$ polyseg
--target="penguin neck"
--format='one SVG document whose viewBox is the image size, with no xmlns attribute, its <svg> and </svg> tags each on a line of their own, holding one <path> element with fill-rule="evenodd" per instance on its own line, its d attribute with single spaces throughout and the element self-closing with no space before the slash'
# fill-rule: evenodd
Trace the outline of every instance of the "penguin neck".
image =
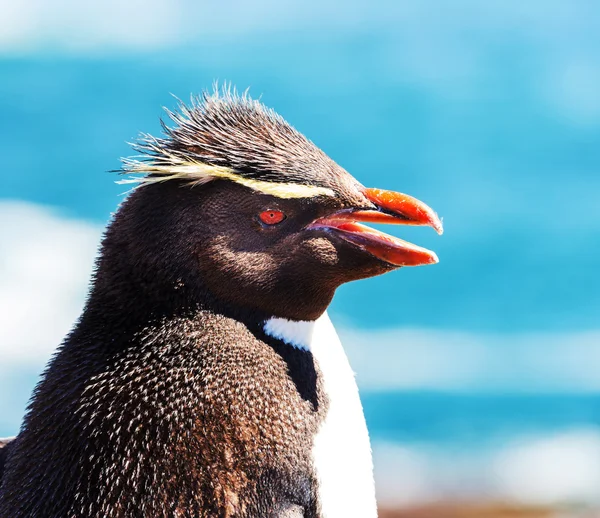
<svg viewBox="0 0 600 518">
<path fill-rule="evenodd" d="M 161 324 L 170 320 L 195 319 L 199 312 L 204 311 L 235 319 L 250 329 L 254 334 L 271 336 L 300 349 L 310 350 L 312 337 L 318 322 L 327 317 L 325 307 L 315 320 L 294 320 L 273 316 L 256 308 L 242 307 L 214 295 L 198 276 L 193 283 L 166 278 L 162 276 L 141 275 L 126 264 L 101 263 L 95 277 L 91 292 L 78 328 L 91 330 L 95 333 L 109 332 L 112 342 L 119 336 L 126 340 L 146 328 Z"/>
<path fill-rule="evenodd" d="M 269 317 L 263 313 L 246 308 L 240 308 L 217 298 L 197 279 L 192 283 L 159 275 L 146 274 L 142 275 L 126 263 L 114 263 L 101 261 L 93 283 L 92 288 L 77 329 L 85 333 L 90 331 L 96 335 L 107 334 L 113 343 L 130 340 L 141 331 L 154 326 L 161 327 L 168 321 L 179 320 L 194 320 L 200 312 L 208 312 L 232 318 L 254 328 Z"/>
</svg>

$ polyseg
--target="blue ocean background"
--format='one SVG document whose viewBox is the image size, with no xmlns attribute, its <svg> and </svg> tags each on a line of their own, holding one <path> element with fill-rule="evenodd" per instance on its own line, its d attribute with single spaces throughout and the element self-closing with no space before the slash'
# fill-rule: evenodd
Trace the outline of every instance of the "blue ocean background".
<svg viewBox="0 0 600 518">
<path fill-rule="evenodd" d="M 356 369 L 378 465 L 377 445 L 417 451 L 421 463 L 436 467 L 437 459 L 486 458 L 522 440 L 532 445 L 558 437 L 575 437 L 564 447 L 588 459 L 572 468 L 591 473 L 581 487 L 564 498 L 598 503 L 584 484 L 600 480 L 600 277 L 600 4 L 591 1 L 510 3 L 496 2 L 481 4 L 460 0 L 451 4 L 429 1 L 416 5 L 376 2 L 369 10 L 356 1 L 330 8 L 311 3 L 290 13 L 268 2 L 256 14 L 235 2 L 219 7 L 178 2 L 180 35 L 156 21 L 156 33 L 145 31 L 146 40 L 127 40 L 124 29 L 106 35 L 87 21 L 88 35 L 63 13 L 54 13 L 45 23 L 56 30 L 25 32 L 16 39 L 0 38 L 0 205 L 4 202 L 0 285 L 5 290 L 0 355 L 0 437 L 17 433 L 27 399 L 52 348 L 58 345 L 56 329 L 46 335 L 36 325 L 36 286 L 12 286 L 8 259 L 16 242 L 41 240 L 32 221 L 81 222 L 96 232 L 86 246 L 90 251 L 127 189 L 115 183 L 120 158 L 132 154 L 128 144 L 142 131 L 158 135 L 163 106 L 170 108 L 218 82 L 228 81 L 274 108 L 365 185 L 406 192 L 430 204 L 443 218 L 446 233 L 441 237 L 424 228 L 385 229 L 437 252 L 441 262 L 433 267 L 407 269 L 341 287 L 330 310 Z M 41 354 L 19 359 L 20 335 L 35 331 Z M 12 329 L 14 292 L 32 325 Z M 491 466 L 487 460 L 462 480 L 458 466 L 455 476 L 477 495 L 476 473 Z M 446 484 L 439 494 L 460 496 L 460 486 L 428 475 L 427 482 Z M 79 308 L 85 297 L 85 280 L 70 289 Z M 114 23 L 106 10 L 97 6 L 102 28 Z M 43 251 L 26 263 L 35 269 L 46 260 Z M 58 261 L 53 272 L 70 277 Z M 552 499 L 551 489 L 537 500 Z M 394 477 L 386 466 L 381 477 Z"/>
</svg>

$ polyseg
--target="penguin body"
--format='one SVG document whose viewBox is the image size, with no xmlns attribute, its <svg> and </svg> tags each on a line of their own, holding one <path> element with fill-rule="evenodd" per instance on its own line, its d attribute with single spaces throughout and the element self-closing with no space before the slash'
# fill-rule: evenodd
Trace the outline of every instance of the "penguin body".
<svg viewBox="0 0 600 518">
<path fill-rule="evenodd" d="M 43 430 L 43 436 L 29 432 L 18 439 L 13 454 L 21 467 L 8 474 L 9 480 L 28 478 L 28 486 L 19 485 L 15 493 L 5 496 L 2 516 L 208 516 L 277 517 L 293 511 L 304 517 L 376 516 L 376 509 L 369 441 L 354 377 L 333 327 L 326 313 L 315 322 L 293 322 L 291 327 L 307 327 L 303 337 L 276 319 L 266 320 L 264 336 L 236 320 L 202 310 L 189 318 L 179 318 L 148 328 L 76 385 L 82 362 L 74 347 L 66 347 L 50 367 L 56 377 L 44 380 L 37 390 L 38 401 L 44 401 L 44 408 L 33 408 L 26 423 L 28 430 Z M 61 412 L 70 414 L 64 425 L 49 430 L 44 420 Z M 70 382 L 69 394 L 55 381 Z M 68 473 L 63 472 L 65 461 L 72 459 Z"/>
<path fill-rule="evenodd" d="M 44 381 L 37 390 L 38 401 L 44 400 L 44 408 L 34 406 L 25 424 L 30 432 L 19 437 L 11 456 L 20 463 L 14 470 L 9 463 L 5 483 L 10 488 L 13 479 L 28 480 L 28 485 L 15 484 L 12 493 L 3 495 L 2 517 L 67 516 L 121 517 L 136 516 L 285 516 L 284 511 L 299 505 L 305 516 L 317 516 L 315 479 L 310 462 L 311 441 L 324 416 L 326 402 L 322 400 L 315 376 L 304 390 L 307 400 L 301 396 L 288 372 L 291 366 L 301 378 L 310 361 L 308 353 L 281 346 L 279 353 L 271 346 L 259 340 L 241 322 L 202 310 L 190 318 L 179 318 L 146 329 L 104 364 L 95 366 L 85 379 L 77 380 L 82 360 L 68 345 L 50 367 L 55 376 Z M 42 422 L 47 413 L 65 413 L 63 425 L 50 429 Z M 56 382 L 60 380 L 71 382 L 68 394 Z"/>
<path fill-rule="evenodd" d="M 228 94 L 205 97 L 172 117 L 176 125 L 163 140 L 146 136 L 139 148 L 148 160 L 126 162 L 127 172 L 141 176 L 141 183 L 120 206 L 104 236 L 84 313 L 50 362 L 34 393 L 18 437 L 3 450 L 4 470 L 0 484 L 0 518 L 131 517 L 368 518 L 377 516 L 368 436 L 354 376 L 326 311 L 338 285 L 406 266 L 438 262 L 434 253 L 358 224 L 359 220 L 428 225 L 441 232 L 441 223 L 430 207 L 404 194 L 365 188 L 296 130 L 258 102 Z"/>
</svg>

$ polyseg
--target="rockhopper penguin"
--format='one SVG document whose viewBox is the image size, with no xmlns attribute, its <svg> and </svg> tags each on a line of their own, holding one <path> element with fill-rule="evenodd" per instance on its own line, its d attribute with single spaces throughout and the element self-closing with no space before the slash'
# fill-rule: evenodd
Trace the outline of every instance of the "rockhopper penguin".
<svg viewBox="0 0 600 518">
<path fill-rule="evenodd" d="M 399 267 L 437 263 L 435 253 L 363 226 L 360 222 L 430 225 L 441 234 L 441 221 L 426 204 L 401 193 L 366 188 L 275 113 L 249 97 L 217 92 L 204 95 L 170 115 L 173 123 L 162 139 L 144 135 L 137 147 L 144 157 L 123 162 L 125 171 L 140 182 L 118 209 L 105 234 L 86 306 L 79 320 L 52 359 L 34 393 L 19 435 L 3 449 L 4 470 L 0 488 L 0 517 L 252 517 L 369 518 L 377 516 L 369 439 L 353 374 L 326 309 L 340 284 L 388 272 Z"/>
</svg>

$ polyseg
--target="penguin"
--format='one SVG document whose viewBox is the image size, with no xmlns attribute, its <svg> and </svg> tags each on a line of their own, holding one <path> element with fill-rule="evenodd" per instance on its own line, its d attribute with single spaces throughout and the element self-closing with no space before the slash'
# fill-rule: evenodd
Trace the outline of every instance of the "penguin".
<svg viewBox="0 0 600 518">
<path fill-rule="evenodd" d="M 173 111 L 161 137 L 143 135 L 134 147 L 141 156 L 123 161 L 124 182 L 136 182 L 105 230 L 84 311 L 53 357 L 35 389 L 18 436 L 3 449 L 4 468 L 0 488 L 0 517 L 50 517 L 171 517 L 374 518 L 377 514 L 370 443 L 354 374 L 326 310 L 339 285 L 405 267 L 437 263 L 436 253 L 365 226 L 367 222 L 430 226 L 441 234 L 442 222 L 429 206 L 406 194 L 365 187 L 280 116 L 246 94 L 217 90 L 205 93 Z"/>
</svg>

